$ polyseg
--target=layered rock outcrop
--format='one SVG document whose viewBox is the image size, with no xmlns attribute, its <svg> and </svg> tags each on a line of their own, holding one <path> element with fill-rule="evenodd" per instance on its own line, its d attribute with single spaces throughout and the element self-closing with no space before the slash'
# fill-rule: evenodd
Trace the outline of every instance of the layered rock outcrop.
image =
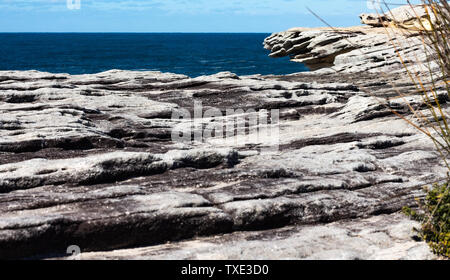
<svg viewBox="0 0 450 280">
<path fill-rule="evenodd" d="M 207 259 L 232 260 L 241 259 L 262 260 L 271 259 L 282 260 L 301 259 L 328 260 L 371 259 L 375 260 L 392 259 L 434 259 L 428 248 L 412 238 L 410 229 L 418 224 L 407 220 L 400 214 L 380 215 L 365 219 L 357 219 L 317 225 L 290 226 L 273 230 L 245 232 L 238 232 L 212 237 L 203 237 L 187 241 L 164 245 L 120 250 L 109 252 L 94 252 L 82 254 L 78 257 L 82 259 L 111 260 L 150 260 Z"/>
<path fill-rule="evenodd" d="M 395 83 L 404 94 L 411 94 L 409 102 L 427 114 L 423 101 L 402 73 L 394 51 L 386 41 L 386 35 L 375 28 L 359 27 L 346 29 L 294 29 L 273 35 L 264 42 L 274 57 L 289 55 L 319 71 L 281 76 L 237 76 L 228 72 L 194 78 L 168 73 L 113 70 L 99 74 L 75 76 L 28 71 L 1 71 L 0 79 L 0 258 L 63 258 L 69 245 L 80 246 L 82 259 L 188 259 L 202 258 L 223 259 L 425 259 L 434 258 L 425 243 L 418 241 L 413 232 L 414 223 L 399 213 L 403 206 L 415 206 L 414 198 L 423 196 L 422 186 L 446 179 L 446 172 L 432 142 L 425 136 L 390 112 L 395 109 L 409 117 L 409 110 L 390 83 Z M 241 138 L 226 139 L 211 131 L 219 126 L 224 132 L 236 129 L 223 126 L 227 119 L 235 117 L 244 120 L 247 130 Z M 258 135 L 267 125 L 248 121 L 255 116 L 268 119 L 270 124 L 277 127 L 276 135 Z M 186 141 L 175 141 L 175 136 L 192 130 L 208 135 L 195 142 L 195 133 Z M 201 102 L 200 114 L 212 109 L 219 113 L 201 118 L 194 114 Z M 437 91 L 447 113 L 447 92 Z M 197 117 L 194 121 L 173 117 L 187 113 Z M 274 121 L 272 109 L 279 109 L 278 122 Z M 389 81 L 379 73 L 389 69 Z M 410 51 L 420 53 L 418 47 L 411 45 Z M 241 109 L 226 117 L 225 111 Z"/>
<path fill-rule="evenodd" d="M 396 27 L 414 31 L 425 30 L 432 30 L 433 26 L 437 28 L 440 24 L 437 20 L 436 15 L 431 7 L 426 5 L 406 5 L 391 10 L 384 13 L 380 10 L 379 13 L 363 14 L 360 15 L 361 23 L 376 27 Z M 445 12 L 444 9 L 438 11 L 441 12 Z"/>
<path fill-rule="evenodd" d="M 104 251 L 100 254 L 87 254 L 86 258 L 116 258 L 131 251 L 105 252 L 109 250 L 162 244 L 166 242 L 227 233 L 224 242 L 250 248 L 243 240 L 252 235 L 266 234 L 271 241 L 281 227 L 287 238 L 279 241 L 284 247 L 299 241 L 299 231 L 348 236 L 355 229 L 383 214 L 381 219 L 411 225 L 395 213 L 404 206 L 414 204 L 414 197 L 421 196 L 422 186 L 445 178 L 445 172 L 430 140 L 393 115 L 375 99 L 341 76 L 307 73 L 284 76 L 254 76 L 238 77 L 228 72 L 194 79 L 179 75 L 150 72 L 110 71 L 94 75 L 72 76 L 33 72 L 1 72 L 0 131 L 0 254 L 1 258 L 46 257 L 65 253 L 67 246 L 77 244 L 83 252 Z M 180 120 L 170 118 L 173 111 L 184 109 L 194 111 L 194 99 L 206 108 L 257 110 L 244 114 L 263 114 L 264 109 L 280 108 L 279 150 L 271 153 L 261 152 L 271 139 L 259 138 L 254 142 L 228 141 L 211 137 L 201 143 L 172 141 L 172 131 L 180 125 Z M 378 229 L 368 229 L 367 238 L 358 239 L 363 247 L 356 249 L 356 243 L 348 247 L 333 242 L 325 249 L 318 238 L 294 255 L 283 254 L 279 257 L 324 258 L 328 257 L 369 258 L 432 258 L 425 244 L 411 240 L 412 228 L 405 228 L 399 236 L 387 231 L 380 240 L 371 237 L 377 230 L 384 230 L 380 223 Z M 359 81 L 380 96 L 395 95 L 375 74 L 358 74 Z M 193 246 L 181 242 L 179 251 L 172 253 L 169 245 L 166 257 L 185 258 L 196 257 L 183 253 L 183 246 Z M 214 255 L 219 258 L 239 258 L 234 250 L 225 248 Z M 213 254 L 215 244 L 202 245 L 198 249 L 198 257 Z M 248 257 L 273 258 L 278 256 L 251 250 L 240 257 Z M 400 108 L 401 100 L 392 98 L 387 106 Z M 139 253 L 133 257 L 144 258 L 155 256 L 152 248 L 149 254 Z M 221 124 L 219 116 L 201 122 Z M 233 233 L 233 231 L 265 230 L 260 233 Z M 395 248 L 404 248 L 403 252 L 387 255 Z M 318 226 L 294 227 L 283 227 L 302 224 Z M 344 222 L 357 217 L 363 220 Z M 364 252 L 367 245 L 372 251 Z"/>
<path fill-rule="evenodd" d="M 264 40 L 264 47 L 271 51 L 270 56 L 274 58 L 288 56 L 292 61 L 305 64 L 312 70 L 320 70 L 320 73 L 357 73 L 366 72 L 379 74 L 405 71 L 402 60 L 412 67 L 412 71 L 425 72 L 425 67 L 417 69 L 421 65 L 426 65 L 427 58 L 423 49 L 423 42 L 418 33 L 412 32 L 404 33 L 400 30 L 360 26 L 362 27 L 338 28 L 293 28 L 283 32 L 275 33 Z M 431 66 L 434 70 L 438 65 L 432 64 Z"/>
</svg>

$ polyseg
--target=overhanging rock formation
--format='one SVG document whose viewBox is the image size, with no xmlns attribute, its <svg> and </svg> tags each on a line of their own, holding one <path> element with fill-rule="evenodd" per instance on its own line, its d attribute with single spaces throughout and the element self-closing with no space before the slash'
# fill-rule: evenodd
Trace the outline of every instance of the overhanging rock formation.
<svg viewBox="0 0 450 280">
<path fill-rule="evenodd" d="M 344 28 L 293 28 L 286 31 L 273 34 L 264 40 L 264 47 L 270 51 L 270 57 L 290 57 L 292 61 L 305 64 L 312 70 L 321 70 L 320 73 L 359 73 L 363 72 L 382 73 L 403 72 L 404 68 L 399 58 L 399 54 L 406 58 L 412 70 L 427 71 L 423 69 L 413 69 L 427 60 L 419 34 L 415 32 L 403 33 L 397 30 L 371 27 L 365 26 Z M 433 68 L 438 66 L 432 63 Z"/>
</svg>

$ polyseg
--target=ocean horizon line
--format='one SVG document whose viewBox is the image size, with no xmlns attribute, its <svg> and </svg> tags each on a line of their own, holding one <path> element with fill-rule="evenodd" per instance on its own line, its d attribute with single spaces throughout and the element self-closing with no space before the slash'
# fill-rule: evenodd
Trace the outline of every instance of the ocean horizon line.
<svg viewBox="0 0 450 280">
<path fill-rule="evenodd" d="M 303 65 L 284 59 L 273 59 L 269 57 L 269 51 L 263 47 L 263 42 L 271 33 L 90 33 L 0 33 L 1 44 L 0 49 L 0 54 L 3 58 L 0 62 L 0 69 L 7 70 L 34 70 L 53 73 L 82 74 L 92 74 L 107 71 L 111 69 L 131 70 L 141 69 L 186 75 L 192 77 L 215 74 L 219 72 L 229 71 L 238 75 L 269 74 L 290 74 L 308 70 Z"/>
</svg>

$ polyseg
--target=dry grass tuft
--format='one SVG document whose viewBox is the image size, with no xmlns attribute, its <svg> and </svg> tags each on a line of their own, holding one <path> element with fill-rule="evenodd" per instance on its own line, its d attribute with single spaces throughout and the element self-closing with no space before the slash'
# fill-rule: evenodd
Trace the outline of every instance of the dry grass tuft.
<svg viewBox="0 0 450 280">
<path fill-rule="evenodd" d="M 420 95 L 430 115 L 424 113 L 420 108 L 414 108 L 408 101 L 407 96 L 398 91 L 414 117 L 413 121 L 395 111 L 392 112 L 406 121 L 428 137 L 435 145 L 448 170 L 447 181 L 443 184 L 435 184 L 433 188 L 426 188 L 427 196 L 423 201 L 419 201 L 420 214 L 406 207 L 405 212 L 421 222 L 422 226 L 418 231 L 423 239 L 427 242 L 435 253 L 450 258 L 450 186 L 449 181 L 450 168 L 448 159 L 450 152 L 450 134 L 448 114 L 442 104 L 448 100 L 450 92 L 450 6 L 447 0 L 424 0 L 422 5 L 413 5 L 408 1 L 409 8 L 414 13 L 413 17 L 407 24 L 397 19 L 388 7 L 387 14 L 380 10 L 378 14 L 390 15 L 391 21 L 384 26 L 389 37 L 395 32 L 413 36 L 412 32 L 418 32 L 422 43 L 423 52 L 426 57 L 425 64 L 416 57 L 409 57 L 403 51 L 403 46 L 392 43 L 405 70 L 410 80 L 416 88 L 416 93 Z M 404 61 L 411 61 L 414 63 L 408 63 Z M 389 6 L 385 2 L 385 7 Z"/>
</svg>

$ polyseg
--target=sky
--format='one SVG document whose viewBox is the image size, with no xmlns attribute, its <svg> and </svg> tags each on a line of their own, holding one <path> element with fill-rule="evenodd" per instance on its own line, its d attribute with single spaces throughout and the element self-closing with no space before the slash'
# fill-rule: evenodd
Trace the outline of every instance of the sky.
<svg viewBox="0 0 450 280">
<path fill-rule="evenodd" d="M 323 26 L 324 24 L 307 10 L 307 6 L 333 26 L 350 26 L 360 24 L 358 15 L 363 12 L 373 12 L 367 2 L 371 0 L 221 0 L 71 0 L 0 0 L 0 32 L 257 32 L 268 33 L 280 31 L 295 27 L 310 27 Z M 391 0 L 396 3 L 406 3 L 402 0 Z"/>
</svg>

